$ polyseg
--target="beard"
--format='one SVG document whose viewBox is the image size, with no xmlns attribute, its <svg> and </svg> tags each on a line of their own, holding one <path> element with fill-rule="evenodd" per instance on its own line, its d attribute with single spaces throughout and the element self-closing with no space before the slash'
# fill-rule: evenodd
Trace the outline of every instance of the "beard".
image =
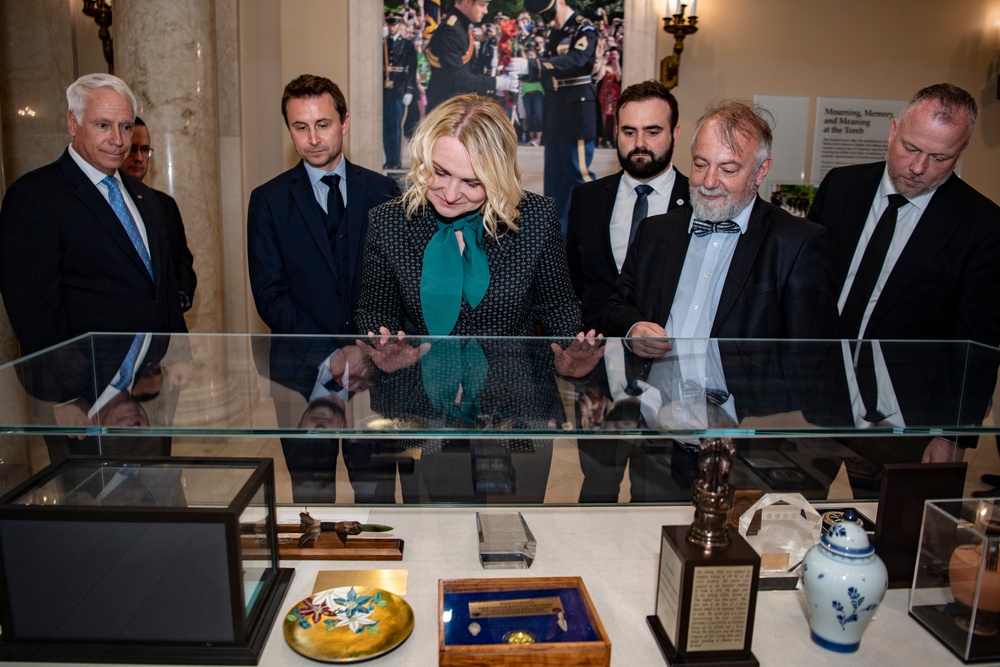
<svg viewBox="0 0 1000 667">
<path fill-rule="evenodd" d="M 636 179 L 648 179 L 656 176 L 663 172 L 671 164 L 673 149 L 673 143 L 659 156 L 644 148 L 635 148 L 626 155 L 622 154 L 620 146 L 617 151 L 619 162 L 624 171 Z M 640 154 L 651 157 L 648 161 L 635 160 Z"/>
<path fill-rule="evenodd" d="M 721 187 L 711 190 L 707 189 L 702 186 L 690 185 L 690 202 L 696 219 L 708 222 L 719 222 L 733 219 L 745 208 L 751 203 L 756 195 L 757 187 L 755 180 L 751 177 L 743 193 L 732 193 Z M 711 202 L 704 198 L 707 196 L 725 196 L 724 200 L 716 202 Z"/>
</svg>

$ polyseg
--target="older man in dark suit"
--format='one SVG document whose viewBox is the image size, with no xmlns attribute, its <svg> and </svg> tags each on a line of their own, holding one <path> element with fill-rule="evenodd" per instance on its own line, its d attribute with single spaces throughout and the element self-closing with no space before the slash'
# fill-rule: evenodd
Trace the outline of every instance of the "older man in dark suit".
<svg viewBox="0 0 1000 667">
<path fill-rule="evenodd" d="M 977 113 L 976 101 L 966 91 L 950 84 L 936 84 L 918 91 L 891 126 L 886 161 L 834 169 L 824 178 L 807 218 L 827 228 L 840 311 L 840 337 L 848 339 L 971 340 L 996 349 L 1000 341 L 1000 208 L 953 174 L 972 136 Z M 938 365 L 938 378 L 927 382 L 934 365 L 928 357 L 912 359 L 905 346 L 879 344 L 858 346 L 859 354 L 846 354 L 848 375 L 853 377 L 857 425 L 883 424 L 920 426 L 944 420 L 978 421 L 984 414 L 995 383 L 996 359 L 971 364 L 969 371 L 980 378 L 960 380 L 966 385 L 960 413 L 946 394 L 963 395 L 945 389 L 946 366 Z M 875 455 L 877 445 L 883 445 L 880 459 L 888 461 L 921 458 L 897 438 L 882 444 L 867 438 L 857 446 L 867 455 Z M 961 460 L 964 450 L 944 438 L 935 438 L 923 452 L 925 461 Z M 907 408 L 907 403 L 938 405 L 937 414 Z M 939 398 L 928 402 L 926 397 L 938 392 Z"/>
<path fill-rule="evenodd" d="M 87 332 L 186 332 L 170 260 L 162 208 L 154 192 L 118 169 L 130 149 L 136 106 L 135 97 L 124 82 L 110 75 L 96 74 L 81 77 L 68 88 L 68 128 L 73 141 L 57 161 L 24 175 L 11 186 L 0 209 L 0 287 L 15 334 L 24 353 L 33 352 Z"/>
<path fill-rule="evenodd" d="M 716 343 L 708 338 L 828 338 L 836 332 L 836 311 L 831 272 L 826 260 L 825 232 L 820 226 L 801 220 L 760 199 L 756 193 L 770 166 L 771 131 L 758 109 L 737 101 L 710 108 L 696 124 L 692 146 L 691 203 L 664 215 L 649 218 L 641 225 L 629 250 L 615 292 L 604 311 L 601 328 L 606 335 L 630 338 L 631 353 L 650 359 L 675 356 L 674 365 L 663 401 L 695 400 L 694 393 L 735 420 L 756 412 L 761 399 L 746 393 L 734 396 L 738 388 L 760 386 L 752 377 L 735 376 L 736 367 L 726 365 Z M 764 407 L 777 412 L 796 408 L 796 396 L 768 397 Z M 646 482 L 652 490 L 660 484 L 657 476 L 668 474 L 651 468 Z"/>
<path fill-rule="evenodd" d="M 302 159 L 296 166 L 255 189 L 250 196 L 248 216 L 248 246 L 251 287 L 259 315 L 274 334 L 355 335 L 354 313 L 361 287 L 361 255 L 367 232 L 369 210 L 399 194 L 394 180 L 349 162 L 342 154 L 343 140 L 351 125 L 346 101 L 338 86 L 326 78 L 307 74 L 297 77 L 285 87 L 281 108 L 294 147 Z M 348 368 L 355 377 L 368 363 L 356 345 L 332 349 L 301 340 L 310 362 L 317 368 L 319 385 L 339 384 Z M 289 469 L 298 468 L 307 479 L 316 471 L 312 453 L 319 448 L 306 441 L 285 441 L 283 445 Z M 285 404 L 295 399 L 293 394 L 276 401 L 282 426 L 296 426 L 303 409 Z M 332 483 L 323 482 L 327 492 L 332 493 Z M 296 343 L 290 339 L 282 350 Z"/>
<path fill-rule="evenodd" d="M 130 150 L 136 107 L 135 96 L 122 80 L 104 73 L 82 76 L 67 89 L 68 121 L 71 144 L 57 161 L 24 175 L 11 186 L 0 209 L 0 287 L 11 323 L 23 353 L 35 352 L 89 332 L 186 332 L 169 251 L 163 211 L 154 191 L 118 169 Z M 81 398 L 81 386 L 90 389 L 90 417 L 122 393 L 128 393 L 154 356 L 151 336 L 118 336 L 101 358 L 100 372 L 68 373 L 83 383 L 54 397 L 42 389 L 69 371 L 56 354 L 39 357 L 35 365 L 26 365 L 22 382 L 39 400 L 63 402 Z M 53 463 L 67 456 L 66 438 L 46 437 Z M 87 440 L 77 450 L 94 454 L 97 444 Z M 165 442 L 148 453 L 169 453 L 169 440 Z M 108 443 L 103 451 L 125 451 Z"/>
</svg>

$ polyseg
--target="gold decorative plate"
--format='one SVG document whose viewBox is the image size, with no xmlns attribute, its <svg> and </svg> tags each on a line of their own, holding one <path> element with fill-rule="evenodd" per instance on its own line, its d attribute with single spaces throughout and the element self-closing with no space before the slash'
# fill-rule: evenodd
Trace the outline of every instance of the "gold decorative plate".
<svg viewBox="0 0 1000 667">
<path fill-rule="evenodd" d="M 286 641 L 293 650 L 311 659 L 329 663 L 353 663 L 375 658 L 394 649 L 406 640 L 411 633 L 414 625 L 413 611 L 406 601 L 393 593 L 375 587 L 339 587 L 315 593 L 296 604 L 286 615 L 283 625 L 283 633 Z"/>
</svg>

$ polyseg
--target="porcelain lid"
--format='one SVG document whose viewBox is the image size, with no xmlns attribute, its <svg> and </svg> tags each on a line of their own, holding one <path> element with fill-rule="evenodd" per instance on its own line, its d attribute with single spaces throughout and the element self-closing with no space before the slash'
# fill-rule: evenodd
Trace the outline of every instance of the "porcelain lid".
<svg viewBox="0 0 1000 667">
<path fill-rule="evenodd" d="M 834 524 L 821 539 L 822 546 L 831 552 L 843 556 L 857 558 L 867 557 L 874 553 L 874 548 L 870 543 L 867 535 L 862 527 L 853 522 L 842 521 Z"/>
</svg>

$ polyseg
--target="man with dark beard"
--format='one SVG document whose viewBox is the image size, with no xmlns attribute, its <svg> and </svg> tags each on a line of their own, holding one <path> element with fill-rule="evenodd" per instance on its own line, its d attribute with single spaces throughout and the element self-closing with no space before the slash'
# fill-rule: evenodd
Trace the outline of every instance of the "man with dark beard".
<svg viewBox="0 0 1000 667">
<path fill-rule="evenodd" d="M 581 300 L 582 317 L 586 329 L 599 328 L 601 312 L 612 294 L 628 248 L 642 219 L 649 216 L 662 214 L 684 205 L 688 199 L 689 180 L 671 165 L 674 144 L 679 134 L 677 101 L 665 86 L 657 81 L 649 80 L 628 87 L 621 93 L 616 110 L 617 152 L 622 171 L 575 187 L 570 199 L 567 240 L 567 254 L 574 287 Z"/>
</svg>

